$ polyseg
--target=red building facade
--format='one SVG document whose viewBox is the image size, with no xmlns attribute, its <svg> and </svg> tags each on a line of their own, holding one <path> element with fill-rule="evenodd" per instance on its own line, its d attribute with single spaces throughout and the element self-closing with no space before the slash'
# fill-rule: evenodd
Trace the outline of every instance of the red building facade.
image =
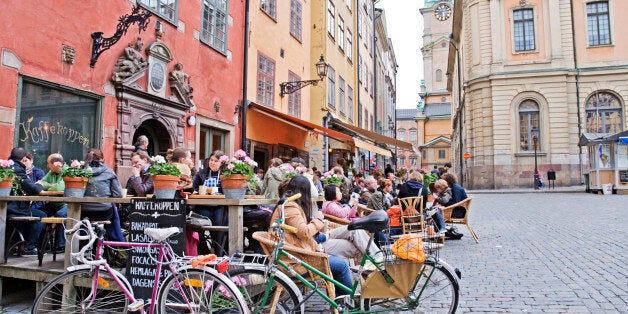
<svg viewBox="0 0 628 314">
<path fill-rule="evenodd" d="M 25 146 L 34 156 L 37 167 L 44 168 L 47 155 L 58 151 L 67 159 L 82 159 L 89 148 L 95 147 L 103 149 L 106 163 L 115 169 L 123 183 L 128 173 L 133 144 L 139 135 L 149 136 L 149 155 L 164 154 L 168 148 L 183 147 L 191 150 L 196 159 L 206 158 L 214 148 L 232 152 L 240 142 L 239 116 L 243 82 L 244 2 L 223 0 L 184 1 L 178 0 L 138 0 L 137 4 L 126 0 L 62 2 L 26 0 L 15 2 L 0 11 L 0 18 L 6 29 L 0 33 L 1 60 L 0 73 L 0 135 L 1 159 L 7 158 L 13 146 Z"/>
</svg>

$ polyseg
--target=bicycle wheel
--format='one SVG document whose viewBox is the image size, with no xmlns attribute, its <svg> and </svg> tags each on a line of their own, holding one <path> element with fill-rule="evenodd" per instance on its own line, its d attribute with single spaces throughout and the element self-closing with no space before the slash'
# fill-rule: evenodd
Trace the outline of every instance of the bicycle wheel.
<svg viewBox="0 0 628 314">
<path fill-rule="evenodd" d="M 164 281 L 158 294 L 157 305 L 157 313 L 189 313 L 191 308 L 196 313 L 248 313 L 249 311 L 245 301 L 237 287 L 224 276 L 219 274 L 212 269 L 210 270 L 191 268 L 185 268 L 179 270 L 178 274 L 168 276 Z"/>
<path fill-rule="evenodd" d="M 247 304 L 252 313 L 301 313 L 302 308 L 299 305 L 300 300 L 298 291 L 293 290 L 298 288 L 278 276 L 274 278 L 270 293 L 266 302 L 262 305 L 263 297 L 266 291 L 267 285 L 266 270 L 258 268 L 240 268 L 231 270 L 229 272 L 230 279 L 239 286 Z"/>
<path fill-rule="evenodd" d="M 110 277 L 110 275 L 102 270 L 99 273 L 98 283 L 95 291 L 92 291 L 92 285 L 94 278 L 94 270 L 86 268 L 66 272 L 55 278 L 45 286 L 37 296 L 34 302 L 32 313 L 47 313 L 52 312 L 57 313 L 61 312 L 66 313 L 127 313 L 127 307 L 129 300 L 123 292 L 122 288 Z"/>
<path fill-rule="evenodd" d="M 458 304 L 459 292 L 459 286 L 452 273 L 442 265 L 436 264 L 432 261 L 425 261 L 423 270 L 416 278 L 417 283 L 414 288 L 409 293 L 409 298 L 392 298 L 364 299 L 361 305 L 362 309 L 374 313 L 380 312 L 401 311 L 408 311 L 416 313 L 455 313 Z"/>
</svg>

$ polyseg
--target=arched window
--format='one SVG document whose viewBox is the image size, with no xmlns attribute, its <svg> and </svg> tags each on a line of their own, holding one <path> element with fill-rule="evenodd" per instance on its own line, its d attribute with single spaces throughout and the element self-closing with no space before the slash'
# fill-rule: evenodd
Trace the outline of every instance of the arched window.
<svg viewBox="0 0 628 314">
<path fill-rule="evenodd" d="M 607 92 L 596 92 L 587 99 L 585 104 L 586 118 L 586 130 L 590 133 L 617 133 L 621 131 L 623 123 L 621 105 L 619 99 L 614 95 Z"/>
<path fill-rule="evenodd" d="M 531 131 L 533 127 L 534 127 L 540 130 L 539 119 L 539 105 L 534 101 L 529 99 L 523 101 L 519 106 L 519 121 L 520 151 L 530 151 L 534 150 Z M 540 149 L 541 145 L 539 138 L 537 149 Z"/>
<path fill-rule="evenodd" d="M 441 82 L 443 78 L 442 75 L 442 70 L 438 69 L 437 71 L 436 69 L 435 77 L 435 81 L 437 82 Z"/>
</svg>

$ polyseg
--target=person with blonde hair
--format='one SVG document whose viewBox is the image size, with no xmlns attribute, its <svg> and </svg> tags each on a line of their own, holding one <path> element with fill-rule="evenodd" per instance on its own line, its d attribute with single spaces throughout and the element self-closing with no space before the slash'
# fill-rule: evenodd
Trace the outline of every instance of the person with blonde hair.
<svg viewBox="0 0 628 314">
<path fill-rule="evenodd" d="M 179 182 L 176 190 L 185 190 L 189 189 L 193 187 L 192 170 L 190 166 L 192 162 L 191 156 L 191 152 L 184 148 L 179 147 L 167 150 L 166 160 L 170 163 L 175 166 L 179 169 L 181 173 Z"/>
</svg>

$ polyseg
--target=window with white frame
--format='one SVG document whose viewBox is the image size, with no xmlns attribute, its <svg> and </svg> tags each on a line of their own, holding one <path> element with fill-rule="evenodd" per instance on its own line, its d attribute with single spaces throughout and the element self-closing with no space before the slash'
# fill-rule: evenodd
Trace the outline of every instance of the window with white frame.
<svg viewBox="0 0 628 314">
<path fill-rule="evenodd" d="M 276 0 L 261 0 L 260 3 L 260 9 L 274 19 L 276 19 L 276 13 L 277 15 L 276 8 Z"/>
<path fill-rule="evenodd" d="M 201 41 L 213 48 L 224 54 L 226 53 L 227 32 L 228 18 L 228 0 L 203 0 L 201 31 L 200 37 Z"/>
<path fill-rule="evenodd" d="M 343 77 L 341 76 L 339 76 L 339 112 L 344 115 L 345 113 L 345 81 Z"/>
<path fill-rule="evenodd" d="M 177 23 L 177 16 L 178 0 L 139 0 L 140 5 L 145 8 L 163 18 L 176 25 Z"/>
<path fill-rule="evenodd" d="M 352 41 L 352 33 L 347 27 L 346 38 L 346 51 L 347 59 L 350 61 L 352 61 L 352 48 L 353 50 Z"/>
<path fill-rule="evenodd" d="M 335 38 L 335 7 L 331 0 L 328 0 L 327 21 L 327 30 L 329 35 L 333 38 Z"/>
<path fill-rule="evenodd" d="M 414 142 L 416 142 L 417 138 L 417 129 L 410 129 L 409 132 L 409 141 Z"/>
<path fill-rule="evenodd" d="M 353 121 L 353 88 L 349 85 L 347 85 L 347 116 L 349 121 Z"/>
<path fill-rule="evenodd" d="M 301 90 L 298 90 L 288 95 L 288 114 L 295 117 L 300 118 L 301 110 Z M 288 81 L 292 82 L 301 80 L 301 78 L 292 72 L 290 70 L 288 76 Z"/>
<path fill-rule="evenodd" d="M 273 106 L 274 86 L 275 64 L 274 60 L 258 52 L 258 60 L 257 83 L 257 102 L 262 105 L 272 108 Z"/>
<path fill-rule="evenodd" d="M 528 99 L 523 101 L 519 106 L 519 123 L 520 151 L 530 151 L 534 150 L 532 139 L 532 129 L 536 128 L 538 131 L 540 127 L 539 122 L 539 108 L 538 104 L 534 101 Z M 540 147 L 540 138 L 539 141 L 537 148 Z"/>
<path fill-rule="evenodd" d="M 401 128 L 400 127 L 397 131 L 397 139 L 404 141 L 406 138 L 406 133 L 405 129 Z"/>
<path fill-rule="evenodd" d="M 302 40 L 302 5 L 300 0 L 291 0 L 290 15 L 290 34 L 300 41 Z"/>
<path fill-rule="evenodd" d="M 513 11 L 513 19 L 514 39 L 514 43 L 515 51 L 531 51 L 535 50 L 535 41 L 534 18 L 534 9 L 519 9 Z"/>
<path fill-rule="evenodd" d="M 327 76 L 328 80 L 327 93 L 327 102 L 330 107 L 335 108 L 336 104 L 335 99 L 336 101 L 335 90 L 336 87 L 335 82 L 335 70 L 332 66 L 328 66 L 328 71 Z"/>
<path fill-rule="evenodd" d="M 587 20 L 588 42 L 589 46 L 606 45 L 611 44 L 609 14 L 609 8 L 608 1 L 600 1 L 596 2 L 587 3 L 586 7 L 587 13 Z"/>
<path fill-rule="evenodd" d="M 338 47 L 343 51 L 345 50 L 344 43 L 344 21 L 339 15 L 338 20 L 338 30 L 337 39 Z"/>
<path fill-rule="evenodd" d="M 622 105 L 618 97 L 608 92 L 596 92 L 587 99 L 585 104 L 586 120 L 586 131 L 592 133 L 617 133 L 623 131 Z"/>
</svg>

